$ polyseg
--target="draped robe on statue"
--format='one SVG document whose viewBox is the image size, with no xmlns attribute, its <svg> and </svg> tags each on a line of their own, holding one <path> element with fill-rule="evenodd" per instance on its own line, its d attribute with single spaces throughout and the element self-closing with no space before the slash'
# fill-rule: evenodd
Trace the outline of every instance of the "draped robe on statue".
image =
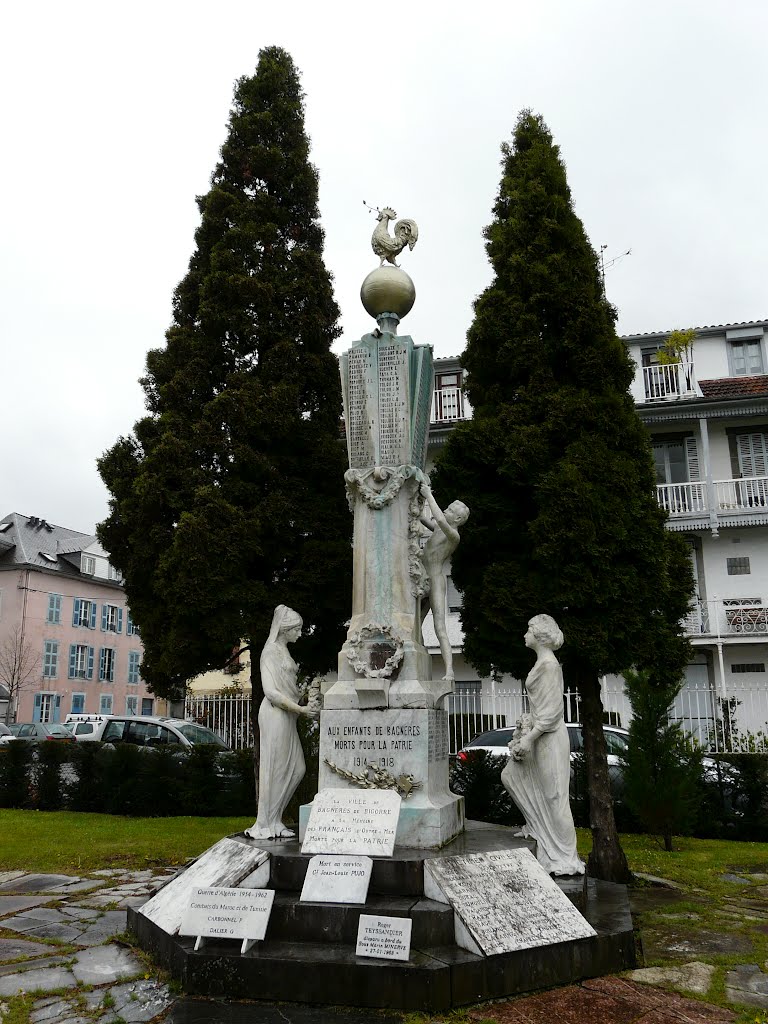
<svg viewBox="0 0 768 1024">
<path fill-rule="evenodd" d="M 584 874 L 584 865 L 577 854 L 575 829 L 569 801 L 570 761 L 570 745 L 563 713 L 563 680 L 561 667 L 555 659 L 545 659 L 534 665 L 526 680 L 532 725 L 543 731 L 520 761 L 511 758 L 502 775 L 502 782 L 525 817 L 526 831 L 537 843 L 537 859 L 546 871 L 557 875 Z"/>
<path fill-rule="evenodd" d="M 297 728 L 297 714 L 280 706 L 281 698 L 296 706 L 300 699 L 300 692 L 296 683 L 297 666 L 286 647 L 277 643 L 267 643 L 262 652 L 260 666 L 264 696 L 258 714 L 260 737 L 259 794 L 257 821 L 253 829 L 259 832 L 263 829 L 273 836 L 279 836 L 284 829 L 282 817 L 291 798 L 306 771 L 305 760 Z"/>
</svg>

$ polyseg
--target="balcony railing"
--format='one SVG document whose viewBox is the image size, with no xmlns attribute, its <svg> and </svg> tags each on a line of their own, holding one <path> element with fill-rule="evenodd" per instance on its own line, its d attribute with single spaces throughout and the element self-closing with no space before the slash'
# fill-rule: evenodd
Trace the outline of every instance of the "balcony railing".
<svg viewBox="0 0 768 1024">
<path fill-rule="evenodd" d="M 768 476 L 760 476 L 714 481 L 715 501 L 716 510 L 721 513 L 740 511 L 768 510 Z M 700 514 L 708 511 L 707 486 L 704 482 L 684 482 L 682 483 L 657 485 L 657 501 L 672 517 Z"/>
<path fill-rule="evenodd" d="M 747 510 L 768 508 L 768 477 L 763 476 L 715 481 L 716 496 L 719 509 L 724 511 L 733 510 Z"/>
<path fill-rule="evenodd" d="M 693 606 L 684 620 L 684 630 L 690 637 L 703 636 L 768 636 L 768 610 L 758 598 L 731 598 L 697 603 Z"/>
<path fill-rule="evenodd" d="M 649 400 L 660 400 L 677 398 L 687 390 L 683 364 L 677 363 L 675 364 L 656 364 L 642 367 L 645 397 Z"/>
<path fill-rule="evenodd" d="M 684 483 L 657 485 L 657 499 L 660 505 L 672 516 L 679 516 L 699 513 L 707 511 L 706 486 L 703 482 L 686 482 Z"/>
<path fill-rule="evenodd" d="M 471 410 L 460 386 L 434 389 L 431 416 L 430 422 L 435 423 L 450 422 L 464 419 L 470 416 Z"/>
</svg>

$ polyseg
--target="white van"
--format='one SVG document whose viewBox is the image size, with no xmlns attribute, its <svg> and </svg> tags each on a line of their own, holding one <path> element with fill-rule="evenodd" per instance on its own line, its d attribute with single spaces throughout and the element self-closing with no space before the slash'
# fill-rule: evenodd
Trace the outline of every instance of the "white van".
<svg viewBox="0 0 768 1024">
<path fill-rule="evenodd" d="M 71 713 L 66 716 L 64 724 L 72 733 L 77 741 L 95 741 L 99 739 L 102 728 L 108 716 L 99 714 L 77 713 Z"/>
</svg>

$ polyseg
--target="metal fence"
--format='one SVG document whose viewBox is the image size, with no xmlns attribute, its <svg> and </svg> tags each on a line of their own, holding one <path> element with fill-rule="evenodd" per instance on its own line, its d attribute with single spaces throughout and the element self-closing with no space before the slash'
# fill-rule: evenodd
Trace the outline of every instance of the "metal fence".
<svg viewBox="0 0 768 1024">
<path fill-rule="evenodd" d="M 679 723 L 684 731 L 709 752 L 768 752 L 768 685 L 746 682 L 729 685 L 727 693 L 717 692 L 707 685 L 686 685 L 676 697 L 671 720 Z M 529 710 L 523 685 L 490 687 L 486 692 L 454 693 L 446 699 L 445 708 L 449 716 L 449 735 L 450 753 L 454 754 L 480 733 L 495 729 L 512 728 L 521 714 Z M 235 749 L 252 746 L 251 698 L 246 695 L 214 695 L 188 696 L 186 703 L 186 715 L 212 729 Z M 631 719 L 631 709 L 620 681 L 605 680 L 602 685 L 602 699 L 606 724 L 626 729 Z M 567 722 L 580 722 L 580 695 L 568 689 L 564 694 L 564 714 Z"/>
</svg>

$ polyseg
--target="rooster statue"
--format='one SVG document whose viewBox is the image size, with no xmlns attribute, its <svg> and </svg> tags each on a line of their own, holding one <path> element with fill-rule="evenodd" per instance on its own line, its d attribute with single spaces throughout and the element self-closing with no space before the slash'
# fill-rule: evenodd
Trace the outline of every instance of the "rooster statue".
<svg viewBox="0 0 768 1024">
<path fill-rule="evenodd" d="M 388 232 L 388 223 L 398 215 L 393 209 L 387 207 L 377 211 L 377 219 L 378 223 L 372 235 L 371 244 L 374 252 L 381 260 L 380 267 L 384 264 L 385 260 L 396 267 L 400 266 L 396 262 L 395 258 L 407 245 L 412 251 L 418 238 L 418 227 L 412 219 L 400 219 L 394 226 L 394 239 Z"/>
</svg>

